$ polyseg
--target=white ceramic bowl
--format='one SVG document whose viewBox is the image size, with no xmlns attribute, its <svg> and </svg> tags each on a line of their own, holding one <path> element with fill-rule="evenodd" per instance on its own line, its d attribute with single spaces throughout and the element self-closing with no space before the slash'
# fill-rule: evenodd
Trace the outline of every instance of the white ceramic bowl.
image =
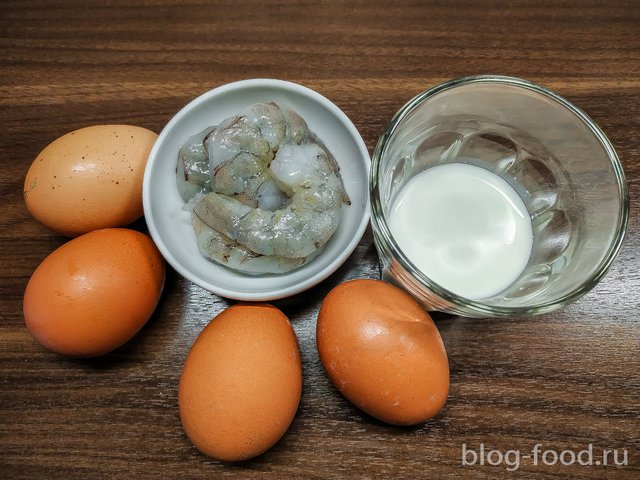
<svg viewBox="0 0 640 480">
<path fill-rule="evenodd" d="M 173 117 L 161 132 L 149 156 L 143 183 L 143 202 L 146 221 L 154 241 L 165 258 L 178 273 L 198 285 L 216 294 L 237 300 L 264 301 L 287 297 L 301 292 L 321 282 L 337 269 L 355 249 L 369 222 L 368 185 L 370 158 L 364 142 L 354 125 L 340 109 L 325 97 L 301 85 L 275 79 L 251 79 L 227 84 L 205 93 L 188 104 Z M 176 186 L 176 167 L 179 147 L 192 135 L 238 113 L 253 103 L 270 101 L 289 106 L 305 119 L 309 127 L 327 146 L 338 162 L 345 186 L 352 202 L 350 206 L 343 206 L 343 213 L 338 229 L 318 256 L 302 267 L 285 274 L 253 276 L 238 273 L 208 260 L 199 252 L 188 212 L 182 210 L 183 203 Z"/>
</svg>

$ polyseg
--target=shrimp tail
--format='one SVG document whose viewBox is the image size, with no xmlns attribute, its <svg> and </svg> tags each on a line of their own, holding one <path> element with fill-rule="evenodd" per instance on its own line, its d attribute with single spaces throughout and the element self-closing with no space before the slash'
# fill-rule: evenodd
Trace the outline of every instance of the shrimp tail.
<svg viewBox="0 0 640 480">
<path fill-rule="evenodd" d="M 341 195 L 343 203 L 347 205 L 351 205 L 351 201 L 349 196 L 344 186 L 344 183 L 340 172 L 340 168 L 334 156 L 322 141 L 313 133 L 313 143 L 316 143 L 324 152 L 326 156 L 326 160 L 328 164 L 330 169 L 334 172 L 339 182 L 341 190 Z"/>
</svg>

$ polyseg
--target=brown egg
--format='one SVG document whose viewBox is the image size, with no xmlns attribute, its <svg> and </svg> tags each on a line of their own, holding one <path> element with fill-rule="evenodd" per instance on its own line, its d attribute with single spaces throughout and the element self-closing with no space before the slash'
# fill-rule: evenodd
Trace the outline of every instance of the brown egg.
<svg viewBox="0 0 640 480">
<path fill-rule="evenodd" d="M 337 389 L 356 406 L 373 417 L 390 424 L 409 425 L 421 423 L 435 416 L 442 408 L 447 398 L 449 385 L 449 368 L 446 352 L 437 328 L 430 317 L 414 299 L 398 288 L 377 280 L 353 280 L 333 288 L 322 303 L 317 322 L 317 346 L 323 366 Z"/>
<path fill-rule="evenodd" d="M 101 228 L 126 226 L 142 216 L 142 182 L 148 155 L 157 137 L 155 133 L 144 128 L 125 125 L 99 125 L 84 128 L 71 132 L 55 140 L 40 153 L 30 167 L 24 182 L 24 197 L 28 209 L 35 219 L 53 231 L 68 236 L 75 236 Z"/>
<path fill-rule="evenodd" d="M 152 240 L 142 233 L 128 229 L 116 228 L 99 230 L 80 236 L 64 244 L 45 258 L 32 275 L 27 285 L 23 301 L 23 307 L 26 325 L 37 341 L 50 350 L 66 355 L 88 357 L 104 354 L 123 344 L 133 337 L 150 318 L 159 300 L 164 281 L 164 261 Z"/>
<path fill-rule="evenodd" d="M 301 397 L 302 379 L 301 360 L 296 337 L 286 316 L 275 307 L 268 304 L 238 304 L 227 309 L 215 317 L 198 336 L 186 359 L 179 386 L 179 409 L 183 427 L 187 435 L 200 451 L 216 459 L 228 461 L 241 461 L 257 456 L 273 446 L 284 434 L 293 420 Z"/>
</svg>

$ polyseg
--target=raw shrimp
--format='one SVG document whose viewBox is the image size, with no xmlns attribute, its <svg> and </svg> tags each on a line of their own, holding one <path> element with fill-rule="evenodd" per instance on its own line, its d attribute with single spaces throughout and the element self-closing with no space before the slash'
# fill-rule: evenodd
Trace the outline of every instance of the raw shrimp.
<svg viewBox="0 0 640 480">
<path fill-rule="evenodd" d="M 220 233 L 259 254 L 290 258 L 306 257 L 324 245 L 335 232 L 341 216 L 341 209 L 345 194 L 344 187 L 335 167 L 324 149 L 315 143 L 298 144 L 292 143 L 281 146 L 269 167 L 270 174 L 278 186 L 289 198 L 286 206 L 275 211 L 252 207 L 234 198 L 214 192 L 205 195 L 194 204 L 193 210 L 201 220 Z"/>
<path fill-rule="evenodd" d="M 285 138 L 287 126 L 283 112 L 275 103 L 260 103 L 249 106 L 241 115 L 225 120 L 211 137 L 208 146 L 209 167 L 212 174 L 213 190 L 224 195 L 233 196 L 243 203 L 251 206 L 271 210 L 279 209 L 286 200 L 286 196 L 280 191 L 268 172 L 268 167 L 276 152 Z"/>
<path fill-rule="evenodd" d="M 223 121 L 216 129 L 210 137 L 208 144 L 208 151 L 210 171 L 214 174 L 218 166 L 232 159 L 240 153 L 247 153 L 255 156 L 261 160 L 266 166 L 273 157 L 270 146 L 268 141 L 263 138 L 259 128 L 250 122 L 246 116 L 240 115 Z"/>
<path fill-rule="evenodd" d="M 214 190 L 218 193 L 236 198 L 243 203 L 252 207 L 258 207 L 269 210 L 275 210 L 281 207 L 286 200 L 286 196 L 280 190 L 269 173 L 268 168 L 259 157 L 247 152 L 241 152 L 217 167 L 213 176 Z"/>
<path fill-rule="evenodd" d="M 304 258 L 287 258 L 274 256 L 260 255 L 246 248 L 210 227 L 199 218 L 196 213 L 192 211 L 192 224 L 196 235 L 198 248 L 202 255 L 220 264 L 240 272 L 252 275 L 285 273 L 309 262 L 315 255 L 310 255 Z"/>
<path fill-rule="evenodd" d="M 244 110 L 243 114 L 247 120 L 258 128 L 262 136 L 268 143 L 272 153 L 275 153 L 286 138 L 287 130 L 291 130 L 291 126 L 287 129 L 288 122 L 282 109 L 276 104 L 272 102 L 268 103 L 256 103 Z"/>
<path fill-rule="evenodd" d="M 185 202 L 189 201 L 196 193 L 208 192 L 212 190 L 208 156 L 205 142 L 208 137 L 216 127 L 210 127 L 195 135 L 191 136 L 181 148 L 179 152 L 177 169 L 176 173 L 178 190 L 182 198 Z"/>
<path fill-rule="evenodd" d="M 186 204 L 184 209 L 190 211 L 199 250 L 205 257 L 235 270 L 249 274 L 283 273 L 302 266 L 316 256 L 335 231 L 340 220 L 342 203 L 350 203 L 335 159 L 321 141 L 310 131 L 305 121 L 295 111 L 271 103 L 255 103 L 239 114 L 190 138 L 180 151 L 178 166 L 178 188 Z"/>
<path fill-rule="evenodd" d="M 241 202 L 250 206 L 272 211 L 277 210 L 283 206 L 287 198 L 279 188 L 268 169 L 274 155 L 282 145 L 293 144 L 316 143 L 325 151 L 328 160 L 342 184 L 337 162 L 326 147 L 309 129 L 305 121 L 295 111 L 270 103 L 255 103 L 245 109 L 241 114 L 224 121 L 209 138 L 208 146 L 209 164 L 212 174 L 213 191 L 236 198 Z M 342 190 L 345 203 L 350 203 L 344 187 Z"/>
</svg>

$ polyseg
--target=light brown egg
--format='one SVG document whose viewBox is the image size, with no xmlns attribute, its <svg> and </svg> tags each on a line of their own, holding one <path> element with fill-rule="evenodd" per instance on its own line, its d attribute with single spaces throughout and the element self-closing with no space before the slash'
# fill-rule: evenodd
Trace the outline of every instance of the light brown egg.
<svg viewBox="0 0 640 480">
<path fill-rule="evenodd" d="M 449 368 L 446 352 L 437 328 L 430 317 L 416 301 L 402 290 L 380 281 L 372 280 L 354 280 L 342 284 L 332 289 L 322 303 L 317 324 L 317 345 L 322 363 L 332 382 L 343 395 L 363 411 L 380 420 L 391 424 L 408 425 L 421 423 L 435 416 L 442 408 L 447 398 L 449 385 Z"/>
<path fill-rule="evenodd" d="M 26 287 L 23 304 L 26 325 L 37 341 L 50 350 L 70 356 L 90 357 L 107 353 L 128 341 L 141 329 L 151 316 L 159 300 L 164 281 L 165 268 L 163 258 L 150 238 L 142 233 L 128 229 L 115 228 L 97 230 L 78 237 L 64 244 L 45 258 L 32 275 Z"/>
<path fill-rule="evenodd" d="M 286 316 L 277 308 L 268 304 L 240 304 L 230 307 L 215 317 L 203 330 L 194 343 L 186 359 L 179 386 L 179 409 L 183 427 L 187 435 L 199 450 L 216 459 L 227 461 L 241 461 L 257 456 L 273 446 L 284 434 L 293 420 L 301 397 L 302 379 L 301 360 L 296 337 Z"/>
<path fill-rule="evenodd" d="M 101 228 L 126 226 L 142 216 L 142 182 L 148 155 L 157 137 L 155 133 L 144 128 L 125 125 L 99 125 L 84 128 L 71 132 L 55 140 L 40 153 L 30 167 L 24 182 L 24 198 L 29 211 L 35 219 L 53 231 L 68 236 L 75 236 Z"/>
</svg>

